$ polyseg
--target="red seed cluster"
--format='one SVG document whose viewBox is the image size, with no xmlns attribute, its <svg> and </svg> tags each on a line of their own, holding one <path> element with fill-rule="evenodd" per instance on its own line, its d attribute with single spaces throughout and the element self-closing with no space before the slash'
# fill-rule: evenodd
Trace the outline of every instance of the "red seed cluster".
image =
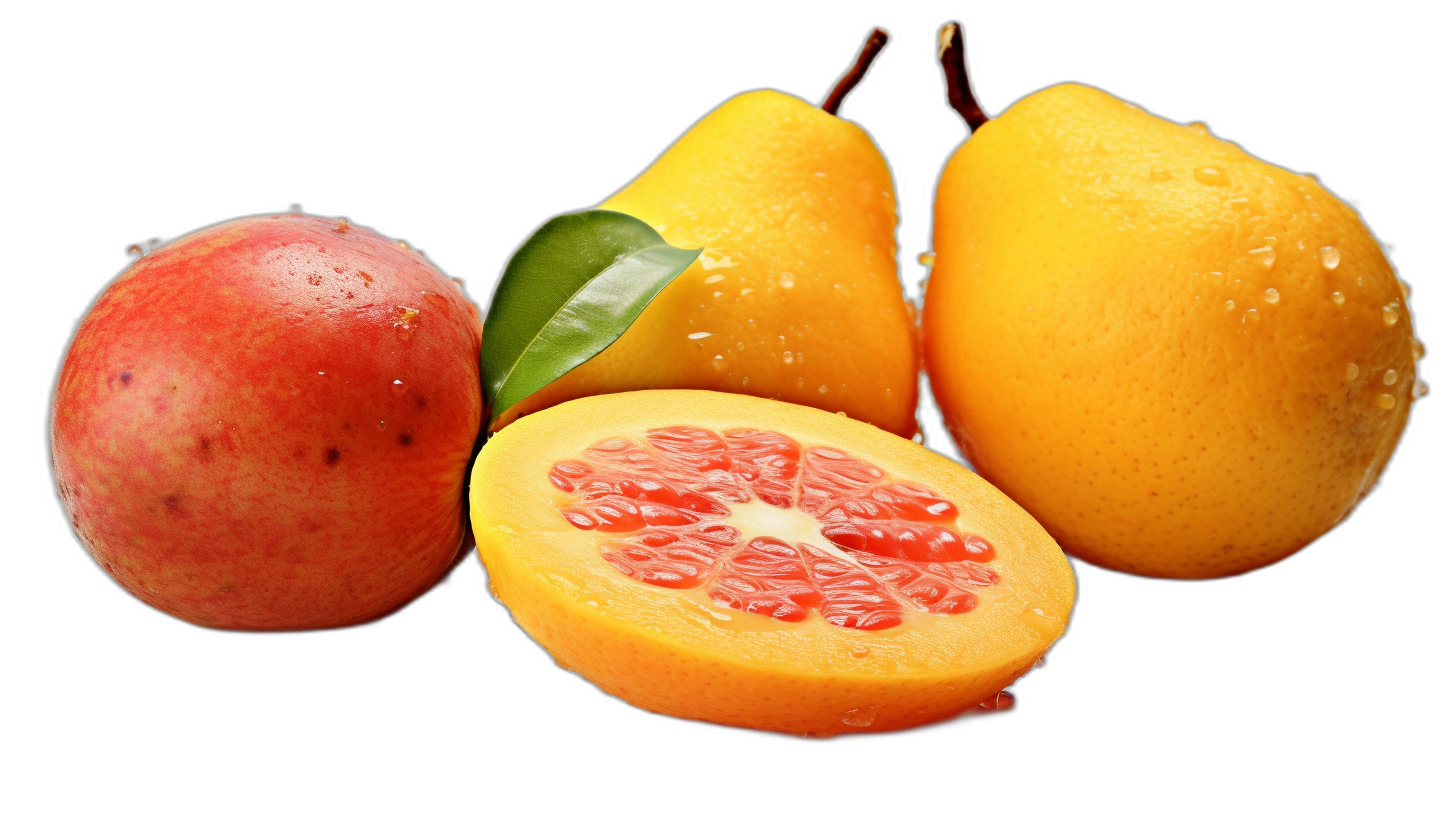
<svg viewBox="0 0 1456 816">
<path fill-rule="evenodd" d="M 838 450 L 821 446 L 805 450 L 791 438 L 775 432 L 739 428 L 720 435 L 702 428 L 674 427 L 648 431 L 646 444 L 620 437 L 603 440 L 584 452 L 584 461 L 560 461 L 549 471 L 551 484 L 577 499 L 561 511 L 572 526 L 610 535 L 600 552 L 623 573 L 649 584 L 677 588 L 705 587 L 710 597 L 725 606 L 788 621 L 804 620 L 814 610 L 834 625 L 867 630 L 890 628 L 903 622 L 907 606 L 942 614 L 966 613 L 976 606 L 975 589 L 997 583 L 997 574 L 984 566 L 994 558 L 994 547 L 979 535 L 962 536 L 951 526 L 958 514 L 955 505 L 924 486 L 889 480 L 878 467 Z M 842 550 L 839 558 L 803 543 L 762 536 L 746 541 L 730 520 L 730 505 L 755 499 L 783 509 L 797 508 L 818 520 L 823 537 Z"/>
</svg>

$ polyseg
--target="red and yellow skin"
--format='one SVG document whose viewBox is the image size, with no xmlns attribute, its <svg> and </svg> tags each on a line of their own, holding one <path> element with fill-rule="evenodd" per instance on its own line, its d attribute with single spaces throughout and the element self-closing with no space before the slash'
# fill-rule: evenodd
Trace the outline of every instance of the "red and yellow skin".
<svg viewBox="0 0 1456 816">
<path fill-rule="evenodd" d="M 78 535 L 98 563 L 124 588 L 158 609 L 202 626 L 257 630 L 319 628 L 360 623 L 388 613 L 428 588 L 447 570 L 463 538 L 463 478 L 481 422 L 477 312 L 456 285 L 413 250 L 346 222 L 292 214 L 242 218 L 193 233 L 140 259 L 107 289 L 81 323 L 60 372 L 52 412 L 52 454 L 58 489 Z"/>
</svg>

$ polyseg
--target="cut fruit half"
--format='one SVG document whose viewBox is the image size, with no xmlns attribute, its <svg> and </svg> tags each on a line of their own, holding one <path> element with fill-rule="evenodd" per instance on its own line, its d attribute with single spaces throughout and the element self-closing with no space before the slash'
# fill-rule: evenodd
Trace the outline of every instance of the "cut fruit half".
<svg viewBox="0 0 1456 816">
<path fill-rule="evenodd" d="M 898 729 L 952 716 L 992 697 L 1030 668 L 1063 631 L 1075 594 L 1072 571 L 1057 545 L 1028 514 L 969 470 L 906 440 L 843 416 L 765 399 L 700 391 L 647 391 L 581 398 L 520 419 L 489 440 L 474 467 L 470 489 L 472 519 L 480 553 L 495 592 L 523 628 L 559 661 L 610 693 L 651 711 L 739 726 L 811 734 Z"/>
</svg>

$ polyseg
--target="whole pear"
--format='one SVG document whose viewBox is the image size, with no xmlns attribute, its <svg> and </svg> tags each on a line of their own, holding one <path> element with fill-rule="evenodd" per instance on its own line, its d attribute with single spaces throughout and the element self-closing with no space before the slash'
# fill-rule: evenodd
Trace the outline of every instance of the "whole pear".
<svg viewBox="0 0 1456 816">
<path fill-rule="evenodd" d="M 1032 513 L 1071 554 L 1107 567 L 1152 576 L 1199 578 L 1236 574 L 1278 561 L 1311 542 L 1343 519 L 1375 484 L 1402 433 L 1418 383 L 1415 363 L 1420 353 L 1401 286 L 1376 241 L 1354 211 L 1311 178 L 1262 161 L 1198 125 L 1180 126 L 1091 87 L 1069 84 L 1037 91 L 976 130 L 946 164 L 935 201 L 934 264 L 926 292 L 923 322 L 926 369 L 951 434 L 978 471 Z"/>
<path fill-rule="evenodd" d="M 810 103 L 776 91 L 762 90 L 735 96 L 700 120 L 636 179 L 599 206 L 641 218 L 675 246 L 705 248 L 700 258 L 655 298 L 633 325 L 606 350 L 501 416 L 497 428 L 519 416 L 570 399 L 593 394 L 648 389 L 707 389 L 767 397 L 839 412 L 909 438 L 916 430 L 918 355 L 913 312 L 904 300 L 896 265 L 896 205 L 890 172 L 880 152 L 862 128 Z"/>
</svg>

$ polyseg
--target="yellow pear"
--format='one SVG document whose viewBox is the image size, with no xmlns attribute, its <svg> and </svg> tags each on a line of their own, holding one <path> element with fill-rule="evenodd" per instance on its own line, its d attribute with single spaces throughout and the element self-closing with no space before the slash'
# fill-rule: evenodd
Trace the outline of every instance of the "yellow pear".
<svg viewBox="0 0 1456 816">
<path fill-rule="evenodd" d="M 916 432 L 918 358 L 913 312 L 903 298 L 896 262 L 896 205 L 890 173 L 880 152 L 862 128 L 812 104 L 776 91 L 762 90 L 736 96 L 700 120 L 636 179 L 599 206 L 642 219 L 676 247 L 705 247 L 700 258 L 657 296 L 632 326 L 607 349 L 503 415 L 497 428 L 519 416 L 566 400 L 594 394 L 647 389 L 703 389 L 755 395 L 837 411 L 906 437 Z M 884 39 L 880 33 L 825 106 L 833 109 L 863 73 Z"/>
<path fill-rule="evenodd" d="M 1068 552 L 1094 563 L 1144 575 L 1191 578 L 1230 575 L 1270 564 L 1295 552 L 1340 522 L 1375 484 L 1402 433 L 1412 401 L 1425 387 L 1415 378 L 1421 345 L 1415 340 L 1402 286 L 1359 215 L 1310 177 L 1263 162 L 1197 124 L 1182 127 L 1093 88 L 1067 83 L 1032 94 L 975 130 L 944 167 L 935 202 L 934 263 L 925 298 L 923 326 L 926 367 L 949 430 L 978 471 L 1032 513 Z M 958 30 L 941 39 L 953 103 L 972 124 L 977 119 L 959 54 Z"/>
</svg>

